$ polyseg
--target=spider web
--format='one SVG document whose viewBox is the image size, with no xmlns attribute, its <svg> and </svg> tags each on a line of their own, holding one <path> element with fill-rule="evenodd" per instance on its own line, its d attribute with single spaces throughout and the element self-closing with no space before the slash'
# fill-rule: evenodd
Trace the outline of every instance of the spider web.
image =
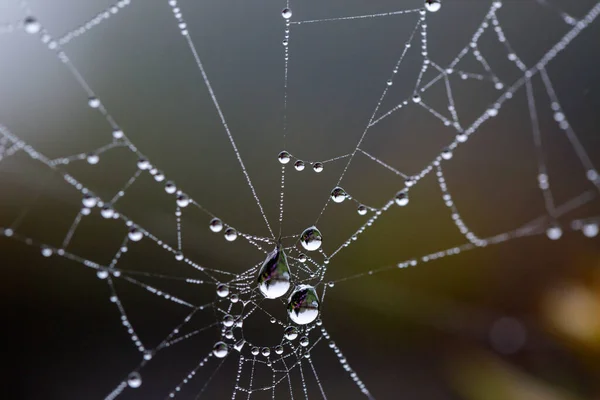
<svg viewBox="0 0 600 400">
<path fill-rule="evenodd" d="M 266 195 L 261 179 L 246 165 L 253 156 L 240 150 L 239 141 L 245 141 L 230 122 L 220 96 L 210 77 L 193 31 L 203 31 L 186 12 L 195 7 L 186 1 L 165 1 L 151 10 L 170 19 L 188 56 L 180 61 L 194 68 L 194 84 L 202 84 L 207 90 L 202 106 L 217 112 L 205 127 L 219 134 L 232 157 L 225 164 L 241 174 L 225 197 L 249 190 L 251 201 L 231 213 L 211 211 L 202 197 L 219 199 L 219 184 L 208 185 L 207 193 L 191 194 L 184 177 L 163 173 L 158 164 L 139 149 L 144 147 L 120 124 L 111 104 L 69 56 L 69 47 L 108 24 L 129 18 L 141 2 L 121 0 L 61 36 L 54 36 L 34 7 L 22 1 L 17 22 L 0 26 L 3 41 L 23 40 L 47 47 L 80 90 L 78 100 L 110 127 L 90 128 L 94 145 L 72 155 L 64 150 L 74 144 L 36 143 L 8 125 L 0 125 L 0 167 L 17 160 L 5 168 L 33 178 L 39 189 L 25 204 L 18 204 L 13 214 L 6 212 L 2 236 L 40 250 L 41 255 L 73 262 L 95 272 L 119 315 L 114 325 L 121 324 L 137 354 L 138 364 L 125 366 L 129 372 L 106 393 L 106 400 L 135 394 L 148 386 L 154 371 L 164 374 L 169 391 L 151 396 L 191 398 L 329 398 L 343 389 L 330 389 L 319 371 L 335 363 L 353 385 L 348 396 L 376 397 L 327 330 L 326 315 L 306 325 L 295 325 L 284 312 L 288 300 L 265 300 L 256 287 L 256 276 L 265 258 L 280 240 L 289 258 L 293 285 L 307 284 L 317 290 L 321 313 L 328 295 L 344 284 L 390 270 L 418 267 L 425 263 L 522 238 L 543 234 L 556 241 L 567 230 L 581 231 L 588 237 L 597 236 L 599 217 L 592 215 L 564 220 L 593 203 L 600 188 L 600 180 L 589 151 L 575 131 L 558 96 L 548 66 L 592 27 L 600 12 L 600 3 L 592 3 L 577 17 L 546 0 L 530 1 L 535 9 L 558 17 L 565 30 L 533 63 L 514 49 L 502 16 L 522 2 L 485 2 L 486 10 L 464 47 L 447 62 L 430 50 L 431 31 L 454 3 L 447 0 L 437 12 L 427 12 L 420 0 L 399 10 L 303 19 L 306 5 L 281 4 L 293 13 L 282 18 L 279 5 L 272 15 L 281 23 L 283 94 L 278 151 L 268 155 L 268 169 L 277 173 L 276 208 L 263 202 Z M 394 62 L 385 65 L 385 75 L 376 74 L 379 94 L 371 110 L 356 116 L 331 116 L 332 125 L 344 118 L 361 128 L 342 146 L 321 144 L 328 157 L 309 159 L 295 149 L 298 114 L 294 114 L 294 75 L 310 68 L 312 64 L 299 64 L 311 56 L 294 41 L 305 42 L 333 25 L 344 35 L 358 22 L 393 20 L 402 22 L 403 32 L 389 49 Z M 498 119 L 521 95 L 526 107 L 536 172 L 527 182 L 543 201 L 544 214 L 499 233 L 485 234 L 468 223 L 447 172 L 487 124 Z M 428 178 L 436 183 L 449 219 L 456 227 L 464 243 L 399 259 L 382 267 L 362 266 L 355 270 L 332 271 L 336 259 L 399 209 L 410 210 L 416 191 Z M 398 130 L 398 116 L 409 110 L 421 111 L 427 128 L 453 132 L 435 143 L 432 155 L 408 173 L 367 139 Z M 579 165 L 576 194 L 563 198 L 552 189 L 545 130 L 557 129 L 566 140 Z M 26 226 L 42 193 L 60 185 L 60 197 L 79 198 L 74 219 L 52 218 L 50 227 Z M 162 355 L 193 341 L 193 366 L 177 377 L 171 376 Z M 469 82 L 491 94 L 489 104 L 479 110 L 463 109 L 456 92 Z M 355 166 L 377 177 L 383 171 L 389 180 L 375 197 L 351 180 Z M 303 249 L 299 232 L 314 225 L 322 231 L 325 245 L 312 253 Z M 145 337 L 135 320 L 145 325 L 136 314 L 159 310 L 167 303 L 169 317 L 149 323 L 157 328 Z M 342 213 L 359 219 L 358 227 L 328 221 L 328 214 Z M 311 175 L 310 194 L 293 192 L 300 174 Z M 108 238 L 98 249 L 77 240 L 86 234 Z M 311 203 L 317 215 L 291 217 L 300 203 Z M 246 225 L 233 223 L 253 207 L 259 216 Z M 140 183 L 161 189 L 149 197 L 135 190 Z M 487 47 L 498 46 L 504 65 L 488 56 Z M 143 304 L 131 295 L 134 287 L 145 293 Z M 292 340 L 282 334 L 290 326 L 299 332 Z M 115 170 L 94 175 L 109 160 Z M 135 258 L 142 255 L 156 262 L 139 265 Z M 313 182 L 314 177 L 329 173 L 330 181 Z M 230 252 L 238 252 L 245 263 L 235 261 Z M 210 246 L 205 257 L 197 249 Z M 208 153 L 212 138 L 207 132 Z M 27 129 L 44 130 L 35 124 Z M 347 150 L 330 154 L 341 146 Z"/>
</svg>

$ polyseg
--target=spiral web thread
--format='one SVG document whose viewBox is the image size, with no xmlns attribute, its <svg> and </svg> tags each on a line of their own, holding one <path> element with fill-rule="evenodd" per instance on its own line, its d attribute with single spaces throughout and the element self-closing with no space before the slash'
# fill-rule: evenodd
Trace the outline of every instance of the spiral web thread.
<svg viewBox="0 0 600 400">
<path fill-rule="evenodd" d="M 571 29 L 531 67 L 527 66 L 513 50 L 496 12 L 504 6 L 500 1 L 491 2 L 488 12 L 468 43 L 448 66 L 439 66 L 429 54 L 427 46 L 427 12 L 423 8 L 368 15 L 344 16 L 319 20 L 299 20 L 284 18 L 284 53 L 285 61 L 284 108 L 287 112 L 288 83 L 288 66 L 293 30 L 310 29 L 310 25 L 368 18 L 392 18 L 397 15 L 413 15 L 415 24 L 407 43 L 420 42 L 422 65 L 412 96 L 390 110 L 380 110 L 384 99 L 396 76 L 395 72 L 413 46 L 404 46 L 387 81 L 382 82 L 384 89 L 361 136 L 352 152 L 320 161 L 309 161 L 290 154 L 291 164 L 282 165 L 279 222 L 279 235 L 275 235 L 259 199 L 219 103 L 190 34 L 183 7 L 174 0 L 169 0 L 164 11 L 172 13 L 207 88 L 246 182 L 271 236 L 264 237 L 242 232 L 222 221 L 225 232 L 248 242 L 264 254 L 276 244 L 282 232 L 285 173 L 290 166 L 300 163 L 307 168 L 335 162 L 345 163 L 336 185 L 341 184 L 350 164 L 358 153 L 402 178 L 405 185 L 382 206 L 363 205 L 348 192 L 345 199 L 356 202 L 363 214 L 370 214 L 366 222 L 343 243 L 328 254 L 320 250 L 315 257 L 307 257 L 298 250 L 297 244 L 285 247 L 294 266 L 293 281 L 300 283 L 309 283 L 322 291 L 320 299 L 323 304 L 327 290 L 338 283 L 397 268 L 405 268 L 475 249 L 544 233 L 554 240 L 561 236 L 562 230 L 557 221 L 561 216 L 595 199 L 600 189 L 598 173 L 562 109 L 546 67 L 600 15 L 600 1 L 578 20 L 544 0 L 537 0 L 538 6 L 552 8 Z M 67 55 L 66 46 L 81 35 L 92 34 L 93 28 L 110 18 L 116 18 L 123 8 L 136 6 L 131 0 L 121 0 L 75 29 L 56 38 L 41 24 L 35 34 L 61 61 L 81 87 L 91 106 L 103 115 L 113 131 L 113 139 L 103 146 L 86 153 L 50 159 L 22 140 L 6 126 L 0 125 L 0 161 L 21 152 L 54 172 L 82 194 L 83 207 L 74 219 L 59 249 L 17 233 L 21 217 L 8 226 L 0 229 L 0 234 L 39 249 L 44 257 L 59 256 L 91 269 L 109 286 L 110 300 L 116 306 L 133 345 L 140 351 L 141 362 L 105 398 L 114 399 L 134 384 L 132 380 L 156 354 L 209 329 L 217 329 L 224 340 L 226 330 L 221 326 L 242 326 L 244 320 L 255 312 L 268 314 L 272 323 L 287 327 L 291 323 L 278 320 L 261 306 L 262 297 L 256 290 L 254 282 L 260 263 L 240 274 L 202 266 L 182 254 L 182 214 L 186 206 L 196 207 L 212 219 L 219 218 L 194 199 L 189 198 L 181 189 L 173 187 L 171 193 L 176 195 L 177 247 L 172 247 L 117 210 L 117 203 L 142 174 L 150 173 L 158 183 L 167 178 L 130 140 Z M 444 163 L 451 159 L 454 150 L 468 141 L 486 121 L 497 116 L 517 91 L 525 87 L 538 168 L 538 185 L 545 202 L 547 214 L 513 230 L 482 239 L 464 223 L 444 177 Z M 466 239 L 465 244 L 424 255 L 326 283 L 327 266 L 334 257 L 356 240 L 397 202 L 407 201 L 409 191 L 430 173 L 435 173 L 442 197 L 453 222 Z M 201 368 L 213 371 L 198 394 L 199 398 L 226 359 L 237 356 L 238 367 L 231 399 L 250 399 L 253 393 L 270 391 L 275 399 L 275 388 L 281 385 L 289 388 L 289 398 L 310 398 L 306 381 L 314 380 L 318 387 L 317 397 L 327 398 L 327 388 L 319 377 L 318 368 L 310 357 L 315 348 L 329 348 L 360 391 L 368 398 L 373 398 L 367 387 L 350 365 L 325 328 L 321 319 L 299 330 L 305 342 L 283 339 L 278 347 L 257 349 L 243 338 L 227 345 L 226 355 L 221 360 L 211 348 L 192 370 L 167 394 L 167 398 L 174 398 Z M 370 128 L 405 107 L 421 107 L 442 123 L 456 130 L 456 137 L 435 158 L 414 175 L 402 173 L 360 147 Z M 556 204 L 549 184 L 538 117 L 538 107 L 530 80 L 539 73 L 543 82 L 555 120 L 570 142 L 593 187 L 563 204 Z M 128 319 L 126 308 L 115 289 L 114 280 L 121 280 L 144 289 L 154 295 L 188 309 L 189 313 L 156 347 L 147 348 Z M 63 165 L 84 160 L 94 164 L 98 156 L 117 148 L 126 148 L 138 158 L 138 169 L 111 199 L 101 199 L 83 184 L 62 169 Z M 125 224 L 130 230 L 110 263 L 103 265 L 69 252 L 68 247 L 80 223 L 95 208 L 101 208 L 102 215 L 116 224 Z M 142 239 L 154 242 L 157 246 L 205 276 L 203 280 L 121 269 L 118 264 L 130 242 Z M 456 110 L 449 77 L 458 73 L 462 78 L 488 81 L 501 95 L 469 126 L 463 126 Z M 144 283 L 139 277 L 151 277 L 161 280 L 179 280 L 190 285 L 207 286 L 213 291 L 226 284 L 229 300 L 219 299 L 206 304 L 192 304 L 160 288 Z M 479 38 L 490 29 L 522 76 L 508 86 L 498 78 L 479 49 Z M 420 96 L 440 80 L 446 87 L 450 117 L 426 104 Z M 209 308 L 217 312 L 218 320 L 192 332 L 180 334 L 180 330 L 199 313 Z M 570 229 L 581 230 L 589 237 L 597 234 L 598 216 L 572 222 Z M 457 64 L 471 53 L 487 73 L 481 74 L 458 70 Z M 267 366 L 272 372 L 272 384 L 258 388 L 253 382 L 257 365 Z M 18 34 L 29 31 L 27 18 L 20 22 L 0 24 L 0 34 Z M 302 394 L 294 393 L 291 374 L 299 376 L 302 382 Z M 244 315 L 237 318 L 231 316 L 234 303 L 244 303 Z M 26 2 L 21 2 L 25 17 L 35 15 Z M 433 69 L 437 74 L 432 80 L 423 81 L 426 71 Z M 329 196 L 314 224 L 316 224 L 330 203 Z M 287 131 L 287 116 L 284 112 L 284 144 Z M 300 235 L 283 236 L 297 241 Z"/>
</svg>

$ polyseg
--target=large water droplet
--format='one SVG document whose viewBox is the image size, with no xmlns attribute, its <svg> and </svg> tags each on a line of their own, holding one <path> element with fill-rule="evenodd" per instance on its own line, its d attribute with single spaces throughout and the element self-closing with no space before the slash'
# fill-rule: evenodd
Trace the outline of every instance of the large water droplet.
<svg viewBox="0 0 600 400">
<path fill-rule="evenodd" d="M 227 355 L 228 351 L 228 345 L 221 341 L 215 344 L 213 348 L 213 355 L 218 358 L 223 358 Z"/>
<path fill-rule="evenodd" d="M 546 230 L 546 234 L 549 239 L 553 240 L 557 240 L 561 238 L 562 234 L 562 230 L 560 226 L 556 225 L 550 227 Z"/>
<path fill-rule="evenodd" d="M 344 189 L 340 187 L 337 187 L 332 190 L 331 195 L 331 199 L 336 203 L 341 203 L 346 199 L 347 195 L 347 194 Z"/>
<path fill-rule="evenodd" d="M 284 337 L 288 340 L 295 340 L 298 336 L 298 331 L 296 327 L 290 326 L 286 328 L 284 332 Z"/>
<path fill-rule="evenodd" d="M 304 230 L 301 236 L 301 243 L 304 248 L 308 251 L 314 251 L 320 248 L 322 243 L 322 236 L 319 230 L 314 226 L 313 226 Z"/>
<path fill-rule="evenodd" d="M 427 11 L 431 12 L 435 12 L 439 11 L 441 7 L 441 3 L 440 0 L 425 0 L 425 7 Z"/>
<path fill-rule="evenodd" d="M 278 157 L 279 161 L 281 164 L 285 164 L 289 163 L 290 159 L 291 159 L 290 155 L 287 151 L 283 151 L 279 153 Z"/>
<path fill-rule="evenodd" d="M 213 218 L 210 222 L 210 224 L 209 226 L 211 231 L 216 233 L 220 232 L 223 228 L 223 224 L 221 220 L 217 218 Z"/>
<path fill-rule="evenodd" d="M 587 223 L 583 226 L 582 231 L 585 236 L 590 238 L 595 237 L 598 235 L 599 231 L 599 227 L 597 223 L 593 222 L 589 223 Z"/>
<path fill-rule="evenodd" d="M 26 32 L 30 34 L 35 34 L 41 31 L 41 25 L 37 19 L 33 17 L 26 17 L 24 21 L 24 28 Z"/>
<path fill-rule="evenodd" d="M 293 322 L 300 325 L 308 324 L 312 322 L 318 317 L 319 311 L 319 302 L 316 291 L 312 286 L 306 285 L 299 285 L 294 290 L 289 299 L 287 308 L 288 312 L 288 315 Z"/>
<path fill-rule="evenodd" d="M 223 298 L 228 296 L 229 292 L 229 289 L 227 285 L 223 284 L 218 284 L 217 287 L 216 291 L 218 296 Z"/>
<path fill-rule="evenodd" d="M 313 170 L 318 173 L 322 172 L 324 168 L 322 163 L 318 162 L 315 162 L 313 166 Z"/>
<path fill-rule="evenodd" d="M 226 240 L 231 242 L 237 239 L 238 234 L 236 230 L 232 228 L 227 228 L 229 229 L 226 229 L 224 236 Z"/>
<path fill-rule="evenodd" d="M 305 169 L 305 165 L 303 161 L 299 160 L 297 161 L 296 161 L 294 165 L 296 170 L 299 171 L 301 171 Z"/>
<path fill-rule="evenodd" d="M 401 191 L 397 193 L 395 199 L 396 204 L 400 206 L 406 206 L 409 202 L 409 200 L 407 192 L 403 191 Z"/>
<path fill-rule="evenodd" d="M 291 9 L 287 8 L 284 8 L 282 11 L 282 15 L 284 19 L 290 19 L 292 15 L 292 13 Z"/>
<path fill-rule="evenodd" d="M 142 385 L 142 380 L 141 375 L 137 372 L 131 372 L 128 377 L 127 381 L 127 385 L 131 388 L 138 388 Z"/>
<path fill-rule="evenodd" d="M 136 227 L 132 227 L 129 231 L 128 236 L 130 240 L 135 241 L 139 241 L 143 238 L 143 234 L 141 230 L 140 229 Z"/>
<path fill-rule="evenodd" d="M 290 274 L 289 267 L 286 255 L 280 244 L 267 257 L 260 270 L 258 276 L 258 281 L 260 292 L 267 298 L 274 299 L 285 295 L 290 287 Z"/>
<path fill-rule="evenodd" d="M 358 214 L 361 215 L 366 215 L 367 213 L 367 207 L 363 205 L 359 205 L 357 209 Z"/>
<path fill-rule="evenodd" d="M 233 316 L 228 314 L 226 315 L 225 315 L 222 322 L 225 327 L 232 327 L 234 324 L 235 320 Z"/>
<path fill-rule="evenodd" d="M 177 198 L 176 202 L 178 206 L 182 208 L 186 207 L 190 204 L 190 200 L 188 196 L 185 194 L 182 193 L 178 195 Z"/>
</svg>

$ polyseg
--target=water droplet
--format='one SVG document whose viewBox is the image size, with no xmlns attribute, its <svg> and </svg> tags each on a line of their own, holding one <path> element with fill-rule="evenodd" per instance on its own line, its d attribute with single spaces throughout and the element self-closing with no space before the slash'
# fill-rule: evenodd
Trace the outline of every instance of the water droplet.
<svg viewBox="0 0 600 400">
<path fill-rule="evenodd" d="M 236 230 L 232 228 L 227 228 L 224 236 L 226 240 L 231 242 L 237 239 L 238 234 Z"/>
<path fill-rule="evenodd" d="M 225 327 L 232 327 L 234 324 L 235 320 L 233 316 L 228 314 L 226 315 L 225 315 L 222 322 Z"/>
<path fill-rule="evenodd" d="M 305 169 L 305 165 L 303 161 L 299 160 L 295 162 L 294 166 L 297 171 L 303 171 Z"/>
<path fill-rule="evenodd" d="M 441 154 L 442 159 L 447 160 L 451 159 L 453 155 L 452 150 L 448 148 L 447 148 L 443 150 Z"/>
<path fill-rule="evenodd" d="M 298 261 L 302 263 L 305 263 L 307 260 L 307 256 L 305 254 L 301 253 L 300 253 L 298 257 Z"/>
<path fill-rule="evenodd" d="M 150 164 L 148 160 L 144 158 L 140 158 L 137 163 L 138 168 L 142 170 L 146 170 L 150 168 Z"/>
<path fill-rule="evenodd" d="M 347 195 L 347 194 L 344 189 L 340 187 L 335 187 L 331 193 L 331 199 L 336 203 L 341 203 L 346 199 Z"/>
<path fill-rule="evenodd" d="M 318 173 L 322 172 L 324 168 L 322 163 L 318 162 L 316 162 L 313 166 L 313 170 Z"/>
<path fill-rule="evenodd" d="M 284 351 L 283 346 L 279 345 L 276 345 L 274 349 L 275 353 L 279 355 L 283 354 Z"/>
<path fill-rule="evenodd" d="M 182 261 L 184 258 L 184 256 L 182 252 L 181 251 L 177 251 L 175 254 L 175 259 L 178 261 Z"/>
<path fill-rule="evenodd" d="M 216 233 L 220 232 L 223 228 L 223 224 L 221 220 L 217 218 L 213 218 L 210 222 L 209 226 L 211 231 Z"/>
<path fill-rule="evenodd" d="M 26 32 L 30 34 L 34 34 L 39 33 L 41 29 L 41 25 L 37 19 L 33 17 L 29 16 L 31 17 L 26 17 L 24 20 L 24 28 Z"/>
<path fill-rule="evenodd" d="M 165 184 L 165 190 L 168 194 L 172 194 L 176 192 L 177 189 L 176 186 L 173 181 L 167 181 Z"/>
<path fill-rule="evenodd" d="M 296 327 L 290 326 L 286 328 L 284 332 L 284 337 L 288 340 L 295 340 L 298 336 L 298 331 Z"/>
<path fill-rule="evenodd" d="M 421 98 L 418 94 L 414 94 L 412 98 L 412 101 L 415 103 L 419 103 L 421 102 Z"/>
<path fill-rule="evenodd" d="M 239 300 L 239 296 L 236 294 L 232 294 L 230 297 L 230 301 L 233 303 L 237 303 Z"/>
<path fill-rule="evenodd" d="M 289 298 L 287 307 L 288 315 L 293 322 L 300 325 L 308 324 L 314 321 L 318 317 L 319 311 L 319 303 L 316 291 L 312 286 L 306 285 L 298 285 Z"/>
<path fill-rule="evenodd" d="M 152 352 L 150 351 L 145 351 L 143 357 L 146 360 L 151 360 L 152 358 Z"/>
<path fill-rule="evenodd" d="M 290 19 L 292 15 L 292 13 L 291 9 L 287 8 L 284 8 L 282 11 L 282 15 L 284 19 Z"/>
<path fill-rule="evenodd" d="M 122 130 L 115 130 L 112 132 L 113 138 L 118 139 L 119 139 L 123 138 L 124 134 Z"/>
<path fill-rule="evenodd" d="M 278 157 L 279 161 L 282 164 L 288 164 L 291 158 L 290 154 L 286 151 L 283 151 L 279 153 Z"/>
<path fill-rule="evenodd" d="M 88 103 L 89 107 L 94 108 L 98 108 L 100 105 L 100 101 L 98 98 L 94 97 L 90 97 L 88 100 Z"/>
<path fill-rule="evenodd" d="M 53 250 L 47 247 L 42 247 L 41 252 L 44 257 L 48 257 L 52 256 L 53 252 Z"/>
<path fill-rule="evenodd" d="M 397 193 L 395 197 L 395 201 L 398 206 L 406 206 L 409 202 L 409 200 L 407 192 L 403 191 L 401 191 Z"/>
<path fill-rule="evenodd" d="M 82 215 L 88 215 L 92 212 L 91 211 L 89 208 L 83 207 L 80 212 L 81 212 Z"/>
<path fill-rule="evenodd" d="M 258 347 L 253 347 L 251 350 L 251 354 L 255 356 L 259 354 L 260 351 Z"/>
<path fill-rule="evenodd" d="M 557 240 L 561 238 L 562 234 L 562 230 L 560 226 L 556 225 L 550 227 L 546 230 L 546 234 L 549 239 L 553 240 Z"/>
<path fill-rule="evenodd" d="M 363 205 L 359 205 L 357 209 L 358 214 L 361 215 L 366 215 L 368 210 L 367 211 L 367 207 Z"/>
<path fill-rule="evenodd" d="M 322 236 L 319 230 L 314 226 L 313 226 L 304 230 L 301 236 L 301 243 L 304 248 L 308 251 L 314 251 L 320 248 L 322 243 Z"/>
<path fill-rule="evenodd" d="M 597 236 L 599 232 L 599 228 L 598 224 L 594 222 L 584 224 L 582 230 L 583 234 L 587 237 L 591 238 Z"/>
<path fill-rule="evenodd" d="M 85 207 L 90 208 L 94 207 L 96 206 L 98 201 L 96 197 L 92 195 L 88 194 L 85 194 L 82 199 L 82 203 Z"/>
<path fill-rule="evenodd" d="M 129 239 L 133 241 L 139 241 L 143 238 L 143 234 L 141 230 L 140 229 L 136 227 L 131 227 L 128 234 Z"/>
<path fill-rule="evenodd" d="M 288 46 L 289 43 L 287 39 L 284 39 L 282 42 L 283 46 Z"/>
<path fill-rule="evenodd" d="M 109 274 L 108 275 L 108 271 L 104 270 L 98 270 L 96 273 L 97 277 L 102 280 L 107 278 Z"/>
<path fill-rule="evenodd" d="M 222 298 L 223 298 L 227 297 L 229 293 L 229 289 L 227 285 L 223 284 L 218 284 L 216 290 L 218 296 Z"/>
<path fill-rule="evenodd" d="M 309 339 L 307 336 L 304 336 L 300 338 L 299 342 L 302 347 L 306 347 L 310 344 Z"/>
<path fill-rule="evenodd" d="M 94 153 L 91 153 L 87 155 L 87 162 L 92 165 L 94 165 L 98 163 L 99 161 L 99 157 L 98 155 Z"/>
<path fill-rule="evenodd" d="M 213 355 L 218 358 L 223 358 L 227 355 L 228 351 L 228 345 L 221 341 L 215 344 L 213 348 Z"/>
<path fill-rule="evenodd" d="M 258 281 L 260 292 L 267 298 L 274 299 L 285 295 L 290 287 L 290 279 L 291 277 L 288 263 L 286 255 L 281 245 L 277 245 L 277 247 L 268 255 L 261 268 L 258 275 Z"/>
<path fill-rule="evenodd" d="M 270 349 L 267 347 L 263 347 L 261 350 L 261 354 L 266 357 L 268 357 L 270 354 Z"/>
<path fill-rule="evenodd" d="M 233 339 L 234 335 L 232 330 L 227 330 L 225 333 L 225 337 L 228 339 Z"/>
<path fill-rule="evenodd" d="M 441 3 L 440 0 L 425 0 L 425 7 L 427 11 L 431 12 L 435 12 L 439 11 L 441 7 Z"/>
<path fill-rule="evenodd" d="M 127 381 L 128 386 L 131 388 L 138 388 L 142 385 L 142 380 L 141 375 L 137 372 L 133 372 L 129 374 Z"/>
<path fill-rule="evenodd" d="M 387 86 L 392 86 L 393 82 L 390 78 L 386 83 L 387 83 Z"/>
<path fill-rule="evenodd" d="M 329 281 L 331 282 L 328 282 L 328 286 L 331 288 L 334 287 L 335 283 L 333 281 Z"/>
<path fill-rule="evenodd" d="M 188 196 L 186 194 L 182 193 L 178 195 L 177 198 L 176 202 L 178 206 L 182 208 L 186 207 L 190 204 L 190 200 Z"/>
</svg>

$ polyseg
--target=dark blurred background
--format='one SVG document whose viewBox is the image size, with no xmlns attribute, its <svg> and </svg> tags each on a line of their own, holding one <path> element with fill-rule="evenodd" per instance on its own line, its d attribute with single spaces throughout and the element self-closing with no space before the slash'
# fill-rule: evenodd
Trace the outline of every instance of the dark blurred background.
<svg viewBox="0 0 600 400">
<path fill-rule="evenodd" d="M 342 282 L 328 290 L 321 312 L 325 327 L 376 399 L 600 399 L 600 243 L 570 229 L 571 220 L 600 215 L 600 202 L 595 200 L 561 217 L 564 235 L 555 243 L 542 234 L 400 270 L 393 270 Z M 268 233 L 192 56 L 166 1 L 135 1 L 63 48 L 131 141 L 169 178 L 207 209 L 241 231 L 264 236 Z M 106 282 L 81 264 L 57 256 L 42 258 L 38 247 L 0 236 L 5 395 L 7 399 L 103 399 L 142 359 L 123 327 Z M 290 41 L 286 149 L 301 160 L 320 161 L 353 152 L 419 15 L 413 14 L 293 26 Z M 277 229 L 281 169 L 276 156 L 283 148 L 283 1 L 178 1 L 230 129 L 271 223 Z M 449 190 L 467 225 L 481 238 L 509 231 L 545 214 L 524 87 L 444 165 Z M 18 30 L 0 36 L 0 123 L 51 159 L 87 152 L 111 142 L 111 128 L 98 111 L 87 107 L 87 96 L 53 52 L 34 36 Z M 433 173 L 411 190 L 408 207 L 394 207 L 330 262 L 325 280 L 336 280 L 465 243 L 443 201 Z M 18 234 L 58 248 L 81 207 L 81 195 L 46 167 L 21 152 L 0 161 L 0 226 L 13 227 Z M 547 68 L 567 117 L 593 161 L 600 164 L 600 73 L 600 24 L 596 21 L 569 45 Z M 371 128 L 360 148 L 408 175 L 418 173 L 457 134 L 423 109 L 411 104 Z M 527 66 L 532 67 L 571 27 L 562 20 L 559 9 L 579 19 L 597 3 L 591 0 L 506 1 L 497 14 L 508 39 Z M 552 189 L 557 205 L 593 188 L 564 133 L 555 125 L 546 92 L 538 75 L 532 79 Z M 240 239 L 231 244 L 209 231 L 207 215 L 191 207 L 182 214 L 184 254 L 202 266 L 239 273 L 258 263 L 265 256 Z M 214 328 L 159 353 L 142 371 L 143 387 L 124 390 L 123 399 L 163 399 L 210 350 L 220 333 Z M 491 0 L 444 0 L 440 12 L 427 14 L 429 57 L 444 68 L 468 42 L 489 9 Z M 287 171 L 283 235 L 295 235 L 314 222 L 347 162 L 343 160 L 326 164 L 323 173 Z M 171 246 L 177 245 L 174 198 L 144 172 L 115 207 Z M 114 283 L 131 322 L 147 348 L 157 345 L 189 311 L 117 278 Z M 80 161 L 61 167 L 103 198 L 111 198 L 136 171 L 136 156 L 121 147 L 101 154 L 97 166 Z M 378 208 L 402 188 L 404 180 L 358 153 L 341 184 L 355 199 Z M 108 265 L 127 232 L 123 222 L 103 220 L 97 209 L 81 220 L 67 251 Z M 291 3 L 294 21 L 422 8 L 423 1 L 305 0 Z M 31 11 L 50 34 L 59 37 L 110 6 L 111 1 L 30 0 Z M 147 240 L 133 244 L 118 263 L 119 268 L 200 279 L 204 276 Z M 466 127 L 502 94 L 488 81 L 462 80 L 455 73 L 451 79 L 458 115 Z M 313 361 L 329 400 L 363 398 L 324 341 L 313 350 Z M 319 222 L 326 253 L 335 250 L 367 219 L 356 214 L 356 203 L 330 204 Z M 412 95 L 422 60 L 418 34 L 381 106 L 380 115 Z M 506 87 L 521 77 L 490 28 L 481 36 L 479 48 Z M 214 287 L 140 277 L 145 282 L 197 305 L 214 301 Z M 237 357 L 228 357 L 205 392 L 205 398 L 231 398 L 237 369 Z M 270 325 L 247 325 L 243 334 L 267 345 L 282 333 Z M 214 369 L 215 363 L 202 368 L 178 398 L 194 399 Z M 440 81 L 423 95 L 423 101 L 446 115 L 446 93 Z M 0 1 L 0 23 L 17 22 L 25 16 L 15 1 Z M 189 331 L 214 323 L 213 311 L 203 311 L 190 324 Z M 470 54 L 456 68 L 475 73 L 486 73 Z M 254 387 L 271 384 L 271 372 L 258 366 Z M 322 396 L 305 363 L 309 399 Z M 291 374 L 295 398 L 303 398 L 298 370 Z M 290 398 L 286 380 L 276 388 L 276 398 Z M 272 398 L 269 391 L 252 394 L 252 399 Z M 242 384 L 247 385 L 249 369 L 243 370 Z M 429 70 L 424 82 L 436 76 Z"/>
</svg>

